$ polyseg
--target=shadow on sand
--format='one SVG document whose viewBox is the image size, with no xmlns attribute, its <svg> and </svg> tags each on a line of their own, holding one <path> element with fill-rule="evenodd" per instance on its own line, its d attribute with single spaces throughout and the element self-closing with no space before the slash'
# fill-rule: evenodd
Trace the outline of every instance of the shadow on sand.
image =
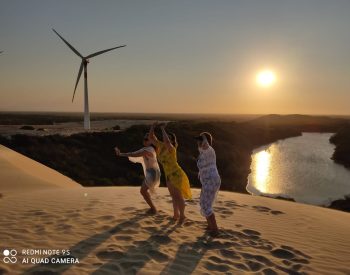
<svg viewBox="0 0 350 275">
<path fill-rule="evenodd" d="M 134 225 L 141 220 L 149 216 L 148 214 L 141 210 L 142 211 L 135 211 L 134 217 L 123 222 L 103 232 L 94 235 L 82 241 L 69 248 L 71 255 L 67 256 L 61 256 L 56 258 L 74 258 L 79 260 L 80 262 L 87 256 L 97 247 L 108 239 L 115 234 L 121 231 L 126 228 Z M 65 271 L 72 267 L 72 264 L 49 264 L 42 264 L 36 265 L 31 268 L 22 274 L 60 274 Z"/>
</svg>

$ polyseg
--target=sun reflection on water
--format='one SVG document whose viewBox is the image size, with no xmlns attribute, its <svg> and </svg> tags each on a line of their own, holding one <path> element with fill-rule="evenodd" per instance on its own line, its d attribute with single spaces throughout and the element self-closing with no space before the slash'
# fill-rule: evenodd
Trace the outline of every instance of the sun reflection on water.
<svg viewBox="0 0 350 275">
<path fill-rule="evenodd" d="M 266 193 L 267 191 L 267 186 L 270 174 L 271 154 L 270 152 L 266 151 L 261 151 L 255 155 L 255 172 L 256 170 L 255 176 L 256 188 L 261 192 Z"/>
</svg>

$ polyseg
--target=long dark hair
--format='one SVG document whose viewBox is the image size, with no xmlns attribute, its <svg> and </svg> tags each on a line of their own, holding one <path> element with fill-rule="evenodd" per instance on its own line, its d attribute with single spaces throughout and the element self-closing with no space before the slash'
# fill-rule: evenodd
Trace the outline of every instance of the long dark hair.
<svg viewBox="0 0 350 275">
<path fill-rule="evenodd" d="M 175 134 L 174 133 L 170 133 L 169 135 L 171 143 L 174 147 L 177 147 L 178 145 L 177 138 Z"/>
</svg>

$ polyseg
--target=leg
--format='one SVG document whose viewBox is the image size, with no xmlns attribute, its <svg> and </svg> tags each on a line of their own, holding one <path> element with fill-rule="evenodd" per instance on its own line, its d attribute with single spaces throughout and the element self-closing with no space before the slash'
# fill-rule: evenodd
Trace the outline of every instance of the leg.
<svg viewBox="0 0 350 275">
<path fill-rule="evenodd" d="M 175 189 L 169 181 L 166 182 L 166 183 L 170 194 L 172 198 L 173 210 L 174 212 L 173 219 L 177 220 L 178 218 L 179 220 L 179 216 L 180 216 L 178 204 L 175 197 L 174 189 Z"/>
<path fill-rule="evenodd" d="M 178 207 L 179 213 L 180 214 L 179 221 L 181 224 L 185 219 L 185 202 L 183 197 L 181 191 L 174 187 L 173 186 L 175 200 Z"/>
<path fill-rule="evenodd" d="M 209 219 L 206 215 L 207 210 L 206 209 L 208 208 L 206 199 L 205 197 L 207 196 L 203 186 L 202 187 L 200 195 L 200 202 L 201 214 L 206 217 L 207 223 L 207 227 L 206 229 L 210 231 L 212 230 L 211 224 Z"/>
<path fill-rule="evenodd" d="M 207 216 L 207 220 L 210 225 L 211 229 L 210 228 L 211 233 L 209 233 L 213 236 L 217 236 L 217 235 L 219 232 L 216 220 L 215 215 L 213 212 L 208 218 Z"/>
<path fill-rule="evenodd" d="M 217 235 L 218 231 L 218 228 L 213 210 L 213 204 L 220 186 L 220 182 L 216 183 L 211 181 L 211 180 L 206 181 L 208 182 L 202 183 L 202 188 L 200 196 L 200 200 L 201 214 L 206 218 L 208 225 L 208 229 L 213 235 Z"/>
<path fill-rule="evenodd" d="M 157 210 L 153 203 L 151 199 L 151 197 L 148 190 L 149 189 L 147 185 L 146 186 L 145 182 L 141 185 L 140 192 L 141 194 L 148 205 L 150 206 L 151 210 L 152 213 L 156 213 L 157 211 Z"/>
<path fill-rule="evenodd" d="M 212 230 L 212 226 L 210 221 L 208 216 L 207 218 L 206 216 L 207 224 L 207 228 L 206 229 L 210 231 Z"/>
</svg>

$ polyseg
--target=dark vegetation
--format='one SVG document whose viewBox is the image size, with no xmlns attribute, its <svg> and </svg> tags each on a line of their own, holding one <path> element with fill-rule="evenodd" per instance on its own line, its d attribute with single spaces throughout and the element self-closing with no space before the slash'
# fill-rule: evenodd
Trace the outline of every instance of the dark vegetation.
<svg viewBox="0 0 350 275">
<path fill-rule="evenodd" d="M 335 209 L 344 211 L 349 212 L 350 212 L 350 196 L 346 196 L 344 199 L 340 199 L 332 202 L 330 206 L 328 207 Z"/>
<path fill-rule="evenodd" d="M 343 165 L 348 168 L 350 168 L 350 124 L 348 124 L 348 125 L 340 129 L 336 134 L 332 136 L 330 140 L 336 147 L 332 157 L 333 160 L 338 163 Z"/>
<path fill-rule="evenodd" d="M 32 126 L 28 125 L 25 125 L 19 128 L 22 130 L 34 130 L 36 129 Z"/>
<path fill-rule="evenodd" d="M 110 128 L 107 128 L 105 129 L 106 131 L 111 130 L 121 130 L 121 127 L 118 125 L 116 125 Z"/>
<path fill-rule="evenodd" d="M 332 158 L 336 163 L 341 164 L 350 169 L 350 124 L 348 124 L 348 125 L 340 129 L 336 134 L 332 136 L 330 140 L 336 147 L 334 152 Z M 350 196 L 349 196 L 344 199 L 333 201 L 330 207 L 336 209 L 345 211 L 350 212 Z"/>
<path fill-rule="evenodd" d="M 343 127 L 349 123 L 349 120 L 344 118 L 337 118 L 321 116 L 295 115 L 267 115 L 252 120 L 246 123 L 253 126 L 264 127 L 283 127 L 292 128 L 304 132 L 336 132 Z"/>
</svg>

